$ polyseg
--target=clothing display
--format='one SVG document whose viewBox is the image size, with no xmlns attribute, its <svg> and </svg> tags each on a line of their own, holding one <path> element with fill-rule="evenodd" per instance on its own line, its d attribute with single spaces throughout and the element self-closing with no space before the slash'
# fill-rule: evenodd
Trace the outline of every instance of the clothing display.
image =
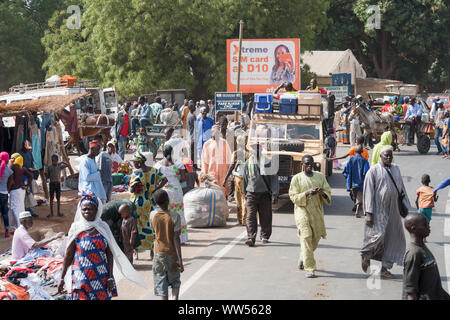
<svg viewBox="0 0 450 320">
<path fill-rule="evenodd" d="M 41 248 L 29 251 L 24 257 L 19 260 L 13 258 L 10 250 L 0 255 L 0 300 L 55 300 L 58 295 L 57 290 L 63 264 L 63 258 L 60 256 L 61 248 L 65 249 L 65 239 L 56 239 L 48 244 L 45 248 Z"/>
</svg>

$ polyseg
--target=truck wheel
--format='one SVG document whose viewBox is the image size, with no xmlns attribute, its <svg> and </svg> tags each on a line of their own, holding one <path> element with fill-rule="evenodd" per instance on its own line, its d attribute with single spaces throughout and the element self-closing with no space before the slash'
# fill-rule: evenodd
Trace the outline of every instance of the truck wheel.
<svg viewBox="0 0 450 320">
<path fill-rule="evenodd" d="M 426 135 L 421 135 L 418 137 L 417 148 L 420 154 L 427 154 L 430 148 L 430 138 Z"/>
</svg>

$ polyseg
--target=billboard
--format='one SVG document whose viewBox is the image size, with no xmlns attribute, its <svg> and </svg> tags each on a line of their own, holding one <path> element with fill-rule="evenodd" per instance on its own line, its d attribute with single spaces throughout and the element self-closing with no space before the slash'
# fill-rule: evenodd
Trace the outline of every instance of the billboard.
<svg viewBox="0 0 450 320">
<path fill-rule="evenodd" d="M 299 89 L 300 83 L 300 39 L 242 39 L 240 87 L 239 91 L 243 93 L 272 93 L 281 83 L 289 81 L 293 83 L 294 88 Z M 231 92 L 235 92 L 237 88 L 239 55 L 239 39 L 229 39 L 227 42 L 227 91 Z"/>
<path fill-rule="evenodd" d="M 341 103 L 345 101 L 345 97 L 348 96 L 348 87 L 346 86 L 327 86 L 322 88 L 328 92 L 332 92 L 336 98 L 335 103 Z"/>
</svg>

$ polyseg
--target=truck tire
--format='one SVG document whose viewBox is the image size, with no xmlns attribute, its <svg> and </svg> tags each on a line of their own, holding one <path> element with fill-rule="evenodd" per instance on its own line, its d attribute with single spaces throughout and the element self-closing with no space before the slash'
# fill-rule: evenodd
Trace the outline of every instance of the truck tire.
<svg viewBox="0 0 450 320">
<path fill-rule="evenodd" d="M 275 150 L 293 152 L 299 152 L 299 153 L 304 151 L 304 147 L 305 147 L 303 142 L 280 142 L 274 143 L 272 142 L 271 146 L 271 150 Z"/>
</svg>

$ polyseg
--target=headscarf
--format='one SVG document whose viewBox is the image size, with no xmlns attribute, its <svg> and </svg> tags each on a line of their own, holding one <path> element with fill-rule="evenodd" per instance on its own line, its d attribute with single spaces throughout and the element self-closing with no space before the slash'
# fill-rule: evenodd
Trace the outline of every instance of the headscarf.
<svg viewBox="0 0 450 320">
<path fill-rule="evenodd" d="M 9 154 L 6 152 L 1 152 L 0 155 L 0 163 L 1 161 L 0 168 L 0 179 L 3 178 L 4 172 L 7 164 L 9 160 Z"/>
<path fill-rule="evenodd" d="M 83 216 L 81 212 L 81 206 L 84 201 L 89 201 L 95 204 L 94 200 L 95 196 L 83 193 L 84 195 L 78 204 L 75 217 L 68 234 L 67 243 L 66 241 L 68 247 L 81 232 L 94 228 L 105 238 L 114 258 L 113 273 L 116 283 L 118 283 L 122 278 L 126 278 L 131 281 L 145 288 L 148 288 L 144 280 L 141 276 L 134 268 L 128 259 L 117 244 L 108 224 L 101 219 L 101 215 L 103 210 L 103 205 L 97 198 L 96 200 L 98 204 L 96 217 L 95 217 L 94 221 L 87 221 Z M 72 286 L 72 266 L 70 266 L 64 279 L 67 292 L 71 292 Z"/>
<path fill-rule="evenodd" d="M 146 158 L 143 154 L 138 151 L 139 152 L 136 152 L 132 160 L 133 161 L 137 161 L 146 162 Z"/>
<path fill-rule="evenodd" d="M 23 165 L 23 157 L 18 153 L 16 153 L 14 154 L 10 157 L 15 159 L 13 163 L 19 165 L 22 169 Z"/>
<path fill-rule="evenodd" d="M 392 133 L 389 131 L 385 132 L 384 132 L 381 137 L 380 142 L 374 147 L 372 157 L 372 165 L 374 165 L 380 162 L 380 157 L 381 149 L 385 146 L 391 146 L 392 140 Z"/>
<path fill-rule="evenodd" d="M 99 204 L 99 202 L 97 198 L 94 194 L 90 193 L 87 193 L 84 191 L 81 192 L 80 205 L 84 202 L 86 201 L 92 203 L 98 208 Z"/>
</svg>

